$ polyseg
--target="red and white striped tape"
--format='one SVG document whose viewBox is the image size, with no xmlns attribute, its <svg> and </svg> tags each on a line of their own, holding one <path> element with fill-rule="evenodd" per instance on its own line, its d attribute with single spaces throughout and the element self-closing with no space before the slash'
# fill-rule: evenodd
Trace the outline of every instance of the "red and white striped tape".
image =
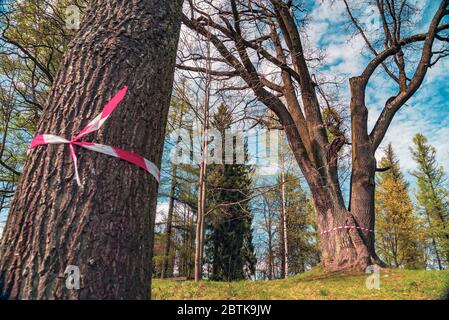
<svg viewBox="0 0 449 320">
<path fill-rule="evenodd" d="M 368 232 L 374 232 L 373 230 L 357 226 L 352 225 L 350 226 L 346 225 L 344 226 L 340 226 L 324 231 L 319 234 L 322 235 L 338 230 L 343 229 L 357 229 Z"/>
<path fill-rule="evenodd" d="M 100 114 L 78 133 L 74 138 L 70 140 L 51 134 L 44 134 L 38 135 L 32 140 L 28 153 L 40 145 L 55 144 L 68 144 L 70 149 L 70 155 L 74 162 L 75 172 L 75 178 L 78 185 L 82 185 L 79 176 L 77 158 L 74 145 L 79 146 L 89 150 L 108 155 L 127 161 L 145 170 L 154 176 L 154 177 L 159 183 L 160 179 L 160 172 L 157 166 L 152 162 L 141 156 L 140 155 L 117 148 L 95 143 L 79 141 L 80 138 L 92 132 L 99 130 L 114 110 L 125 96 L 128 89 L 127 85 L 116 94 L 111 101 L 108 102 Z"/>
</svg>

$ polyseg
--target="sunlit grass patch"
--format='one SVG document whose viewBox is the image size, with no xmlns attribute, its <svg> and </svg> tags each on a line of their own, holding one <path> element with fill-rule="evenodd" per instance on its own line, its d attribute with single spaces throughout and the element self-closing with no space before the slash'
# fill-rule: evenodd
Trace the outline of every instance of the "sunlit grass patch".
<svg viewBox="0 0 449 320">
<path fill-rule="evenodd" d="M 402 270 L 384 269 L 380 270 L 380 289 L 368 289 L 365 282 L 369 274 L 339 273 L 323 273 L 320 269 L 316 269 L 287 279 L 267 281 L 252 281 L 222 282 L 202 281 L 198 283 L 190 281 L 153 280 L 152 298 L 157 300 L 176 299 L 187 300 L 191 299 L 208 300 L 233 300 L 237 299 L 248 300 L 270 299 L 305 300 L 316 300 L 355 299 L 359 300 L 371 299 L 392 300 L 399 299 L 403 300 L 440 299 L 447 298 L 449 285 L 449 271 Z"/>
</svg>

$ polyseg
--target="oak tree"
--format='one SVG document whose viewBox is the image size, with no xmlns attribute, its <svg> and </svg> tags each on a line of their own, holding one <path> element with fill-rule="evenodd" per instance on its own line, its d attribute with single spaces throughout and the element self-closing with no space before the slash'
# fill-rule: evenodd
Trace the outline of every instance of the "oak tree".
<svg viewBox="0 0 449 320">
<path fill-rule="evenodd" d="M 307 35 L 304 29 L 307 7 L 304 3 L 288 0 L 232 0 L 218 3 L 213 0 L 189 0 L 190 6 L 182 18 L 186 27 L 209 39 L 218 55 L 214 60 L 221 65 L 208 72 L 215 76 L 230 81 L 229 90 L 250 90 L 257 100 L 276 115 L 285 132 L 297 162 L 308 184 L 314 200 L 319 231 L 322 235 L 320 241 L 323 266 L 329 270 L 350 269 L 364 270 L 370 264 L 379 263 L 374 244 L 375 209 L 374 205 L 376 162 L 375 153 L 382 141 L 395 115 L 419 89 L 430 67 L 448 55 L 445 46 L 449 40 L 447 33 L 449 26 L 443 19 L 449 15 L 449 0 L 439 0 L 424 32 L 418 31 L 412 19 L 418 12 L 408 0 L 368 1 L 376 8 L 375 13 L 381 22 L 374 39 L 362 23 L 349 1 L 344 0 L 348 20 L 365 43 L 371 57 L 360 74 L 349 79 L 350 102 L 347 108 L 350 115 L 350 139 L 341 132 L 335 132 L 330 140 L 328 133 L 330 129 L 323 120 L 323 110 L 333 107 L 327 98 L 326 89 L 312 71 L 313 63 L 320 58 L 313 54 L 322 50 L 318 47 L 312 47 L 305 39 Z M 384 106 L 371 131 L 368 126 L 368 107 L 366 101 L 366 91 L 373 74 L 382 70 L 393 85 L 396 93 L 383 102 Z M 350 144 L 352 163 L 350 199 L 348 206 L 344 200 L 338 170 L 338 153 L 345 144 Z M 205 72 L 203 68 L 192 66 L 188 61 L 204 59 L 199 53 L 189 58 L 185 58 L 179 68 L 193 72 Z"/>
<path fill-rule="evenodd" d="M 67 146 L 53 145 L 38 148 L 31 153 L 26 162 L 11 207 L 0 248 L 0 293 L 3 298 L 40 299 L 144 299 L 149 298 L 152 238 L 158 184 L 154 178 L 135 166 L 121 160 L 86 150 L 78 150 L 79 171 L 83 186 L 78 186 L 73 179 L 74 172 Z M 159 166 L 172 86 L 177 46 L 179 35 L 182 0 L 163 1 L 91 0 L 79 31 L 69 44 L 56 76 L 37 129 L 38 133 L 56 134 L 70 139 L 95 116 L 119 89 L 126 85 L 130 88 L 118 111 L 113 113 L 104 127 L 89 137 L 100 143 L 122 148 L 142 155 Z M 69 265 L 78 266 L 81 274 L 81 286 L 79 290 L 67 290 L 64 273 Z"/>
</svg>

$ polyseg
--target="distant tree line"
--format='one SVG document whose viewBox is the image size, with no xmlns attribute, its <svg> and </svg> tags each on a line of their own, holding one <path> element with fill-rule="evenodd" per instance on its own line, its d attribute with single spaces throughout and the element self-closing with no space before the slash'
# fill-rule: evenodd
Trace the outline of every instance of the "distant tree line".
<svg viewBox="0 0 449 320">
<path fill-rule="evenodd" d="M 238 164 L 214 164 L 207 167 L 207 183 L 205 255 L 202 260 L 203 276 L 211 280 L 226 281 L 245 279 L 276 279 L 304 272 L 320 263 L 319 236 L 313 202 L 308 191 L 301 184 L 302 177 L 291 173 L 292 154 L 284 147 L 282 154 L 279 174 L 270 178 L 259 178 L 251 166 Z M 379 162 L 379 171 L 376 177 L 376 250 L 384 266 L 392 268 L 417 269 L 445 269 L 449 267 L 448 253 L 449 219 L 448 197 L 449 193 L 445 172 L 436 159 L 436 150 L 421 133 L 413 137 L 413 145 L 410 149 L 417 169 L 409 173 L 409 180 L 413 182 L 413 189 L 404 176 L 392 144 L 387 145 Z M 167 157 L 166 182 L 160 187 L 161 200 L 169 193 L 169 212 L 161 212 L 162 220 L 158 229 L 155 253 L 155 274 L 162 277 L 178 277 L 193 278 L 198 170 L 194 165 L 172 165 Z M 194 116 L 188 114 L 188 106 L 195 103 L 182 101 L 187 98 L 184 78 L 182 95 L 176 90 L 172 104 L 172 115 L 183 106 L 185 119 L 181 121 L 175 117 L 169 121 L 191 127 Z M 233 121 L 232 111 L 222 102 L 212 116 L 211 126 L 222 131 L 232 126 Z M 175 144 L 166 138 L 166 155 Z M 172 248 L 169 253 L 163 249 L 168 247 Z M 163 268 L 168 268 L 169 272 L 162 272 Z"/>
</svg>

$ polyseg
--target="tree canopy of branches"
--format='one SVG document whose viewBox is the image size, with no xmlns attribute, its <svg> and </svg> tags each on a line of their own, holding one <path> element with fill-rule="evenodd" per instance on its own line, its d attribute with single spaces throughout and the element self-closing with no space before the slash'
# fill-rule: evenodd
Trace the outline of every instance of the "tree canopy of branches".
<svg viewBox="0 0 449 320">
<path fill-rule="evenodd" d="M 209 199 L 208 205 L 215 208 L 207 218 L 208 234 L 206 240 L 206 253 L 212 265 L 211 279 L 222 281 L 241 280 L 254 275 L 256 261 L 252 239 L 252 215 L 250 201 L 252 195 L 253 169 L 247 164 L 224 163 L 222 164 L 213 164 L 208 167 L 208 180 L 209 186 L 208 195 Z M 225 144 L 230 142 L 225 141 L 225 130 L 230 129 L 232 122 L 232 114 L 229 108 L 222 103 L 213 117 L 212 125 L 222 134 L 222 157 L 225 158 Z"/>
<path fill-rule="evenodd" d="M 368 2 L 376 7 L 381 24 L 377 31 L 369 33 L 360 21 L 352 1 L 344 1 L 348 20 L 352 25 L 354 31 L 362 37 L 371 56 L 360 74 L 349 79 L 350 102 L 346 108 L 350 115 L 350 138 L 337 131 L 329 135 L 330 127 L 323 119 L 323 111 L 333 107 L 325 83 L 313 74 L 314 64 L 321 59 L 317 55 L 322 48 L 309 46 L 306 37 L 307 8 L 301 1 L 283 0 L 234 0 L 219 2 L 212 0 L 189 0 L 183 18 L 185 26 L 210 40 L 216 53 L 214 60 L 218 64 L 210 73 L 230 82 L 229 89 L 239 88 L 250 90 L 257 100 L 276 115 L 287 136 L 292 151 L 313 195 L 319 231 L 323 233 L 320 241 L 323 265 L 329 269 L 365 269 L 369 264 L 380 263 L 375 252 L 374 239 L 374 201 L 376 164 L 375 153 L 382 141 L 395 115 L 421 86 L 429 69 L 448 54 L 447 44 L 449 24 L 444 23 L 444 18 L 449 15 L 449 0 L 440 0 L 424 32 L 418 32 L 411 21 L 418 12 L 410 0 L 377 0 Z M 384 107 L 372 130 L 368 130 L 368 109 L 366 105 L 366 91 L 373 74 L 383 70 L 397 92 L 384 102 Z M 350 144 L 352 164 L 350 200 L 347 206 L 344 200 L 338 173 L 338 153 L 345 144 Z M 179 68 L 197 72 L 205 72 L 202 68 L 192 66 L 189 61 L 206 58 L 199 53 L 184 59 Z"/>
<path fill-rule="evenodd" d="M 31 138 L 35 133 L 37 124 L 64 52 L 75 31 L 66 28 L 65 11 L 68 5 L 74 5 L 83 13 L 85 1 L 81 0 L 77 1 L 59 0 L 55 1 L 41 0 L 20 1 L 14 0 L 0 3 L 0 123 L 1 140 L 0 151 L 0 212 L 5 213 L 9 207 L 10 199 L 14 191 L 25 160 L 27 147 Z"/>
<path fill-rule="evenodd" d="M 394 152 L 391 144 L 389 144 L 381 161 L 381 166 L 390 170 L 380 173 L 376 191 L 376 247 L 383 261 L 390 267 L 412 269 L 419 269 L 425 268 L 424 257 L 424 244 L 423 229 L 420 221 L 417 217 L 407 190 L 408 186 L 400 169 L 399 162 Z"/>
</svg>

